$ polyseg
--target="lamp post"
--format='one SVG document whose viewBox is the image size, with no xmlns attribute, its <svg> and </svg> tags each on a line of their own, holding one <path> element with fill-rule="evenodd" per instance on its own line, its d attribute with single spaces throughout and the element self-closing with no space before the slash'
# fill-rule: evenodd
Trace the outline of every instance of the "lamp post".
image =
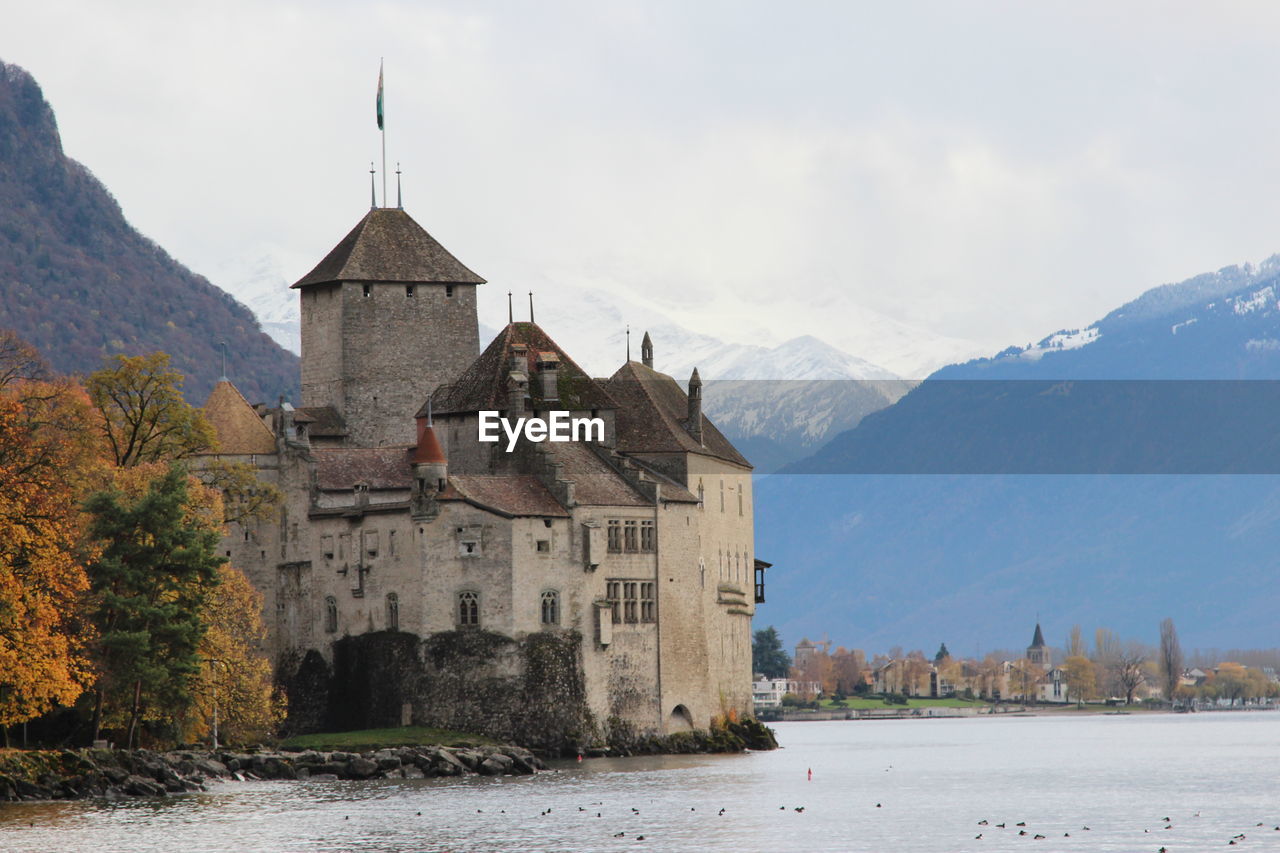
<svg viewBox="0 0 1280 853">
<path fill-rule="evenodd" d="M 219 748 L 218 725 L 218 708 L 216 671 L 212 681 L 213 714 L 212 712 L 212 750 L 216 752 Z M 206 658 L 205 661 L 211 664 L 221 664 L 227 666 L 225 660 L 214 658 Z"/>
</svg>

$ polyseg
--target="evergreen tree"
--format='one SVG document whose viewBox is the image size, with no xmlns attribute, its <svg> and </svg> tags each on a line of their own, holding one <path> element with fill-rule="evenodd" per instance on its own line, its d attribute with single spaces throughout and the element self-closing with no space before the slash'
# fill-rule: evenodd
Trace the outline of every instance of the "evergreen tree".
<svg viewBox="0 0 1280 853">
<path fill-rule="evenodd" d="M 102 554 L 89 566 L 93 621 L 99 634 L 94 647 L 97 678 L 92 737 L 99 739 L 105 716 L 110 712 L 119 720 L 127 707 L 129 748 L 133 747 L 145 707 L 161 709 L 168 715 L 193 703 L 193 682 L 202 666 L 198 649 L 207 627 L 201 615 L 205 601 L 218 580 L 218 567 L 225 561 L 217 552 L 219 530 L 191 504 L 187 471 L 175 463 L 162 475 L 150 479 L 143 494 L 133 499 L 115 488 L 93 495 L 85 505 L 92 517 L 91 536 L 101 542 Z"/>
<path fill-rule="evenodd" d="M 934 662 L 939 663 L 951 657 L 944 641 L 935 655 Z"/>
<path fill-rule="evenodd" d="M 770 627 L 755 631 L 753 642 L 753 670 L 769 678 L 778 678 L 787 677 L 791 664 L 791 660 L 784 650 L 776 628 Z"/>
</svg>

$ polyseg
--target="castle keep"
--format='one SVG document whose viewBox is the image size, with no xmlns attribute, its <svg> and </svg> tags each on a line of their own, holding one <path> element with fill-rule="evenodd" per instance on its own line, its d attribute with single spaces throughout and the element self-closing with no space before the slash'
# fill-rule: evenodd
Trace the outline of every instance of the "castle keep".
<svg viewBox="0 0 1280 853">
<path fill-rule="evenodd" d="M 512 321 L 480 351 L 475 289 L 483 283 L 401 209 L 374 208 L 296 287 L 302 304 L 302 405 L 252 406 L 224 379 L 205 404 L 225 459 L 249 462 L 285 495 L 276 520 L 231 526 L 223 550 L 264 595 L 271 653 L 289 696 L 292 728 L 385 726 L 413 722 L 519 738 L 545 746 L 708 727 L 714 718 L 751 711 L 751 623 L 764 565 L 754 557 L 751 466 L 701 412 L 701 383 L 695 370 L 688 391 L 654 368 L 654 347 L 646 334 L 640 362 L 628 361 L 607 378 L 591 378 L 538 324 Z M 481 411 L 496 411 L 510 420 L 561 411 L 603 422 L 604 441 L 487 443 L 477 439 Z"/>
</svg>

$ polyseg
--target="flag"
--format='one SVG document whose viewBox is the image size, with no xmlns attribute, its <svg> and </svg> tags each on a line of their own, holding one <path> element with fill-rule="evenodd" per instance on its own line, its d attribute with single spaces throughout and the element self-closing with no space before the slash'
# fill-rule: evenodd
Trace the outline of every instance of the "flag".
<svg viewBox="0 0 1280 853">
<path fill-rule="evenodd" d="M 380 63 L 380 67 L 376 103 L 376 115 L 377 125 L 380 130 L 384 129 L 384 93 L 383 70 L 382 63 Z"/>
</svg>

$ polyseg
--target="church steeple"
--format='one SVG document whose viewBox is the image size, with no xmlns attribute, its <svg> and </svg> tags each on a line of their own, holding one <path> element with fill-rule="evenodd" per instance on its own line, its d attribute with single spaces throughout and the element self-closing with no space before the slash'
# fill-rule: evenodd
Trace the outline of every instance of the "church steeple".
<svg viewBox="0 0 1280 853">
<path fill-rule="evenodd" d="M 1041 666 L 1046 670 L 1051 669 L 1051 658 L 1050 651 L 1045 643 L 1040 624 L 1037 622 L 1031 644 L 1028 648 L 1026 654 L 1028 661 Z"/>
<path fill-rule="evenodd" d="M 646 331 L 642 340 L 641 348 L 642 362 L 646 367 L 653 368 L 653 348 L 652 341 L 648 332 Z"/>
</svg>

